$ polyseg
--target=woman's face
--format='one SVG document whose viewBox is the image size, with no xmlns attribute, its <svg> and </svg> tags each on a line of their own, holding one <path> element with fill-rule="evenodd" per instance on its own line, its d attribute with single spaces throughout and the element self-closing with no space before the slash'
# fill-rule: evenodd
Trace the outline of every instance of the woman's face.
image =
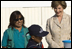
<svg viewBox="0 0 72 49">
<path fill-rule="evenodd" d="M 40 43 L 42 39 L 42 37 L 34 36 L 32 36 L 32 38 L 35 42 Z"/>
<path fill-rule="evenodd" d="M 61 16 L 63 13 L 63 7 L 60 5 L 59 5 L 55 8 L 54 9 L 54 10 L 57 16 Z"/>
<path fill-rule="evenodd" d="M 22 27 L 23 21 L 23 19 L 20 15 L 18 19 L 15 19 L 15 26 L 18 27 Z"/>
</svg>

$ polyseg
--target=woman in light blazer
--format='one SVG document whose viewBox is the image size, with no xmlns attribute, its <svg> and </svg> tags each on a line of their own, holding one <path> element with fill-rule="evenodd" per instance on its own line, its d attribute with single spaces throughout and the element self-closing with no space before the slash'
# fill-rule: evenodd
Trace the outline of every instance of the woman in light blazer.
<svg viewBox="0 0 72 49">
<path fill-rule="evenodd" d="M 54 16 L 47 20 L 46 28 L 46 32 L 47 31 L 50 33 L 46 36 L 46 40 L 49 45 L 48 49 L 49 48 L 63 48 L 64 46 L 62 41 L 64 40 L 68 40 L 71 39 L 71 16 L 67 14 L 63 11 L 67 6 L 65 1 L 52 1 L 51 7 L 53 8 L 56 14 Z"/>
</svg>

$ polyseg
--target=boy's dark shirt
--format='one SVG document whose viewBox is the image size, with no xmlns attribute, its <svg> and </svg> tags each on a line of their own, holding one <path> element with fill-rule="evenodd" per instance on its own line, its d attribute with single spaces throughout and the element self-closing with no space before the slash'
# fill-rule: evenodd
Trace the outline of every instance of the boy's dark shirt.
<svg viewBox="0 0 72 49">
<path fill-rule="evenodd" d="M 44 48 L 42 42 L 38 43 L 37 44 L 34 40 L 30 39 L 28 43 L 26 48 Z"/>
</svg>

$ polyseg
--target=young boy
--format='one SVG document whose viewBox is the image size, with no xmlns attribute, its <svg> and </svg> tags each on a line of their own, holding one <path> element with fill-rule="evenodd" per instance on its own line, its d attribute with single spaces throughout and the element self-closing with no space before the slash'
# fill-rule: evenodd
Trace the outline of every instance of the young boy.
<svg viewBox="0 0 72 49">
<path fill-rule="evenodd" d="M 44 48 L 42 42 L 41 41 L 43 36 L 45 36 L 50 32 L 43 31 L 43 29 L 38 25 L 34 25 L 36 24 L 32 25 L 28 28 L 29 30 L 29 32 L 27 33 L 29 33 L 31 37 L 28 43 L 26 48 Z"/>
</svg>

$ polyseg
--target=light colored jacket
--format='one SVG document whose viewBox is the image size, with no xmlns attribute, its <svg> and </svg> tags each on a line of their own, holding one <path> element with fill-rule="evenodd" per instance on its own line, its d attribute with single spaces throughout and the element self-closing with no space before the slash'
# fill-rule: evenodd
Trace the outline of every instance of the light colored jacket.
<svg viewBox="0 0 72 49">
<path fill-rule="evenodd" d="M 61 41 L 66 40 L 72 39 L 71 38 L 71 16 L 65 13 L 63 13 L 63 17 L 61 23 L 58 22 L 58 17 L 57 19 L 56 13 L 54 16 L 47 20 L 46 29 L 46 31 L 50 32 L 49 33 L 46 37 L 46 41 L 48 42 L 49 46 L 49 48 L 57 48 L 64 47 L 63 42 Z"/>
</svg>

